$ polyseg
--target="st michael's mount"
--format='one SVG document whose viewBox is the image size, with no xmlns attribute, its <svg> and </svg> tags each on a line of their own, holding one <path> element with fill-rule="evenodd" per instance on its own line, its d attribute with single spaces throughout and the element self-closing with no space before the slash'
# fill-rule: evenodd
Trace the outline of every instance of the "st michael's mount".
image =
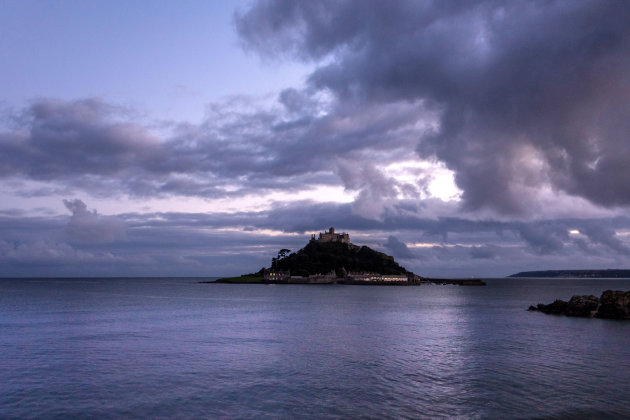
<svg viewBox="0 0 630 420">
<path fill-rule="evenodd" d="M 344 284 L 367 285 L 395 285 L 399 286 L 433 284 L 486 285 L 479 279 L 440 279 L 426 278 L 409 271 L 397 263 L 393 257 L 365 246 L 356 245 L 350 242 L 349 233 L 337 233 L 332 226 L 328 231 L 320 233 L 317 237 L 313 234 L 306 246 L 296 252 L 286 249 L 281 249 L 276 257 L 272 258 L 270 267 L 264 267 L 256 273 L 245 274 L 237 277 L 219 278 L 215 283 L 251 283 L 274 284 Z"/>
</svg>

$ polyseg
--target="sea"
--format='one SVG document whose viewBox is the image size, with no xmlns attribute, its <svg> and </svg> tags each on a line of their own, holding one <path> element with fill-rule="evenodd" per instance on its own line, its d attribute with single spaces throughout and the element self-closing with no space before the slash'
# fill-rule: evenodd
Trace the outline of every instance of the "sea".
<svg viewBox="0 0 630 420">
<path fill-rule="evenodd" d="M 570 298 L 573 294 L 599 294 L 606 289 L 630 290 L 630 279 L 487 279 L 487 286 L 426 285 L 411 287 L 331 285 L 272 285 L 202 284 L 191 278 L 59 278 L 51 279 L 0 279 L 0 419 L 40 419 L 203 418 L 248 419 L 277 418 L 398 418 L 531 419 L 630 418 L 630 322 L 546 315 L 527 311 L 528 305 Z"/>
</svg>

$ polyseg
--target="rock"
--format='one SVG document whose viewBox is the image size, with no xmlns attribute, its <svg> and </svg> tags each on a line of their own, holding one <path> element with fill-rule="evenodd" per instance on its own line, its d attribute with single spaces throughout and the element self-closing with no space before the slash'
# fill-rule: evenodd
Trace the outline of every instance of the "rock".
<svg viewBox="0 0 630 420">
<path fill-rule="evenodd" d="M 537 304 L 537 310 L 544 313 L 549 314 L 564 314 L 568 304 L 566 301 L 560 300 L 556 300 L 552 303 L 547 305 L 541 304 Z"/>
<path fill-rule="evenodd" d="M 591 295 L 575 295 L 567 302 L 560 300 L 556 300 L 552 303 L 547 305 L 543 304 L 528 307 L 528 311 L 539 311 L 548 314 L 562 314 L 574 317 L 590 317 L 594 316 L 599 318 L 616 319 L 626 319 L 630 320 L 630 292 L 605 290 L 599 299 L 595 296 Z"/>
<path fill-rule="evenodd" d="M 597 309 L 599 304 L 599 300 L 596 296 L 592 295 L 575 295 L 569 301 L 564 313 L 568 316 L 579 317 L 589 317 L 593 315 Z"/>
<path fill-rule="evenodd" d="M 618 319 L 630 319 L 630 292 L 606 290 L 601 296 L 600 301 L 600 306 L 595 316 L 599 318 Z"/>
</svg>

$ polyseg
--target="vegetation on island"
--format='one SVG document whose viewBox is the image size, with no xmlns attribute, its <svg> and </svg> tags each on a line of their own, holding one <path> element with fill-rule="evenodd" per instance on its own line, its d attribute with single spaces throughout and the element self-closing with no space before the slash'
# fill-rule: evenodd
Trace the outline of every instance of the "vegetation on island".
<svg viewBox="0 0 630 420">
<path fill-rule="evenodd" d="M 308 277 L 309 275 L 329 273 L 333 270 L 339 278 L 350 272 L 363 272 L 400 275 L 412 274 L 403 267 L 396 263 L 393 257 L 381 252 L 376 251 L 368 247 L 339 242 L 322 242 L 311 240 L 305 247 L 296 252 L 291 253 L 290 249 L 281 249 L 276 257 L 272 258 L 271 265 L 268 269 L 264 267 L 256 273 L 245 274 L 241 276 L 218 279 L 218 283 L 255 283 L 263 281 L 265 270 L 290 271 L 292 276 Z"/>
<path fill-rule="evenodd" d="M 240 276 L 232 277 L 221 278 L 215 281 L 221 283 L 261 283 L 264 279 L 264 275 L 261 271 L 261 274 L 255 273 L 244 274 Z"/>
<path fill-rule="evenodd" d="M 288 254 L 289 250 L 284 249 L 280 251 L 277 258 L 273 258 L 271 269 L 286 271 L 290 271 L 293 276 L 306 276 L 314 274 L 322 274 L 334 271 L 339 277 L 343 276 L 348 272 L 370 272 L 382 274 L 408 274 L 407 270 L 396 263 L 393 257 L 374 250 L 366 246 L 359 246 L 338 242 L 320 242 L 312 240 L 305 247 L 294 253 Z"/>
</svg>

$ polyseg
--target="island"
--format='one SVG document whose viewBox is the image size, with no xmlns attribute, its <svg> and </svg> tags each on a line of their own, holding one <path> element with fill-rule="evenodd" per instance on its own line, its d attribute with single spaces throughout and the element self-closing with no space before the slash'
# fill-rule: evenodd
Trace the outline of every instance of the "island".
<svg viewBox="0 0 630 420">
<path fill-rule="evenodd" d="M 305 247 L 293 253 L 288 249 L 281 249 L 276 257 L 272 258 L 270 267 L 264 267 L 257 272 L 239 276 L 218 279 L 213 283 L 255 283 L 278 284 L 337 284 L 406 286 L 428 284 L 455 284 L 465 286 L 486 285 L 481 279 L 440 279 L 421 277 L 399 265 L 393 257 L 365 246 L 356 245 L 350 242 L 349 233 L 337 233 L 332 226 L 328 231 L 320 232 L 318 238 L 313 234 Z"/>
<path fill-rule="evenodd" d="M 510 277 L 533 278 L 630 278 L 630 269 L 589 269 L 587 270 L 557 270 L 529 271 L 521 272 L 508 276 Z"/>
</svg>

